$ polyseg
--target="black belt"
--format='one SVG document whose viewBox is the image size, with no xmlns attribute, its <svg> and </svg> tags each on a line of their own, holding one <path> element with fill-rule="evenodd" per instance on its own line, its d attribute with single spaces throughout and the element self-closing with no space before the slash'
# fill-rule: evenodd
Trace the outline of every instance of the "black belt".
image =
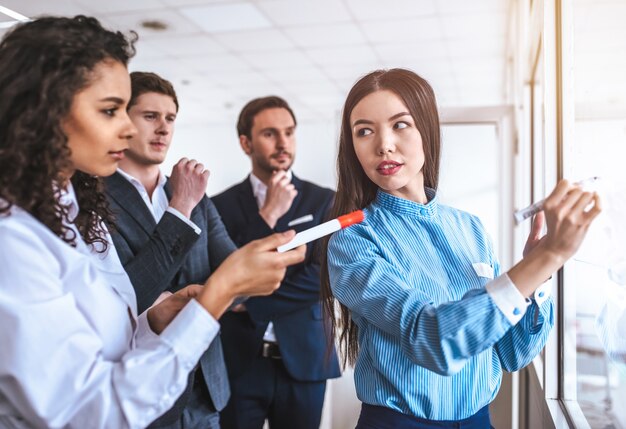
<svg viewBox="0 0 626 429">
<path fill-rule="evenodd" d="M 272 342 L 264 341 L 262 345 L 261 352 L 261 356 L 266 358 L 277 359 L 282 359 L 278 343 Z"/>
</svg>

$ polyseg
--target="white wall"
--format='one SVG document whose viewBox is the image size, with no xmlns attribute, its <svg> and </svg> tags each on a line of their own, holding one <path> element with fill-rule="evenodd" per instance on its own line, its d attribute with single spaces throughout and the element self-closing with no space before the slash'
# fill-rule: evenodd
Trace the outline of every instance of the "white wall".
<svg viewBox="0 0 626 429">
<path fill-rule="evenodd" d="M 205 125 L 187 124 L 177 124 L 171 148 L 166 161 L 163 165 L 163 170 L 168 176 L 173 165 L 183 156 L 194 158 L 204 163 L 211 173 L 206 193 L 211 196 L 242 180 L 250 171 L 250 161 L 240 148 L 234 120 L 232 124 L 209 124 Z M 315 121 L 309 120 L 298 124 L 296 132 L 297 143 L 296 156 L 293 170 L 300 178 L 334 189 L 336 181 L 335 165 L 339 126 L 332 122 Z"/>
</svg>

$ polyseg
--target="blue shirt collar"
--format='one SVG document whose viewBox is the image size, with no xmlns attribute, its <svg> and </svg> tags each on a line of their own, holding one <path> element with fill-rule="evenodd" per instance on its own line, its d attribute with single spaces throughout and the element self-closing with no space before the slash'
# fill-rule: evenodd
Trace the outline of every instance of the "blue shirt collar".
<svg viewBox="0 0 626 429">
<path fill-rule="evenodd" d="M 394 196 L 380 189 L 378 189 L 375 201 L 376 204 L 388 210 L 401 215 L 411 216 L 421 218 L 430 219 L 437 215 L 438 207 L 438 198 L 434 189 L 426 187 L 425 192 L 428 199 L 428 203 L 422 204 L 402 198 Z"/>
</svg>

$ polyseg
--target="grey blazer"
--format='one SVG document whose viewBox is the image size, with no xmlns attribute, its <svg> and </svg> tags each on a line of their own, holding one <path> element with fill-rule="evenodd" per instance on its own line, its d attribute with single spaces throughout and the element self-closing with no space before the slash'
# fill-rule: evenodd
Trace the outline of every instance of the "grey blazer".
<svg viewBox="0 0 626 429">
<path fill-rule="evenodd" d="M 191 213 L 191 219 L 202 231 L 199 235 L 187 224 L 171 213 L 165 212 L 161 220 L 157 223 L 134 186 L 118 173 L 105 179 L 105 192 L 115 217 L 115 223 L 111 230 L 112 239 L 124 267 L 136 291 L 138 307 L 138 313 L 145 311 L 163 291 L 174 292 L 192 283 L 202 284 L 219 265 L 236 247 L 226 231 L 219 215 L 210 199 L 205 196 Z M 219 334 L 199 361 L 214 408 L 219 411 L 225 407 L 230 395 L 220 336 Z M 173 419 L 181 413 L 188 399 L 193 382 L 191 378 L 188 389 L 165 416 Z M 172 198 L 168 182 L 165 186 L 167 197 Z"/>
</svg>

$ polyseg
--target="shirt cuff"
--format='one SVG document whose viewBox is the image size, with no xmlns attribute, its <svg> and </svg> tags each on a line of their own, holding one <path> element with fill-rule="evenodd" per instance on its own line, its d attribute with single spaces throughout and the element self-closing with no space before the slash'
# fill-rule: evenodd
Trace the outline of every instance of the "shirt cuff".
<svg viewBox="0 0 626 429">
<path fill-rule="evenodd" d="M 488 283 L 485 287 L 488 293 L 496 305 L 513 326 L 517 324 L 524 315 L 531 300 L 526 300 L 510 279 L 506 273 L 505 273 Z"/>
<path fill-rule="evenodd" d="M 194 230 L 197 235 L 201 235 L 201 229 L 194 223 L 173 207 L 167 207 L 166 211 L 174 215 L 180 219 L 188 225 Z"/>
<path fill-rule="evenodd" d="M 541 306 L 543 302 L 545 302 L 551 295 L 552 283 L 551 281 L 547 281 L 535 290 L 533 297 L 534 301 L 536 302 L 538 306 Z"/>
<path fill-rule="evenodd" d="M 161 340 L 168 344 L 174 350 L 186 367 L 185 369 L 191 369 L 198 361 L 202 353 L 208 348 L 210 344 L 217 335 L 221 326 L 200 303 L 194 299 L 191 299 L 188 304 L 184 307 L 163 331 L 159 336 Z"/>
</svg>

